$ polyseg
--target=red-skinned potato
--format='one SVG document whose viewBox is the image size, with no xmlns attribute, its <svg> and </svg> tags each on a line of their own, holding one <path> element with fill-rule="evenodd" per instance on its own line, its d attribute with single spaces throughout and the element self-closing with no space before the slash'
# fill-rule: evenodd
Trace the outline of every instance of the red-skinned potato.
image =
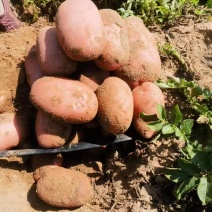
<svg viewBox="0 0 212 212">
<path fill-rule="evenodd" d="M 86 123 L 92 120 L 96 115 L 98 107 L 98 101 L 96 96 L 92 89 L 86 85 L 78 81 L 66 78 L 56 77 L 43 77 L 34 83 L 31 89 L 30 95 L 30 99 L 33 104 L 36 108 L 49 114 L 56 119 L 71 124 L 79 124 Z"/>
<path fill-rule="evenodd" d="M 95 65 L 93 61 L 91 61 L 87 62 L 79 63 L 76 71 L 73 75 L 72 77 L 77 80 L 78 80 L 83 83 L 87 85 L 95 92 L 96 90 L 99 86 L 106 78 L 110 76 L 110 73 L 106 71 L 102 70 L 98 67 Z"/>
<path fill-rule="evenodd" d="M 123 65 L 127 63 L 129 59 L 129 44 L 128 39 L 127 30 L 124 19 L 115 11 L 111 9 L 101 9 L 99 11 L 104 25 L 105 35 L 106 44 L 103 52 L 95 61 L 96 65 L 102 69 L 104 70 L 111 71 L 117 70 L 119 68 Z"/>
<path fill-rule="evenodd" d="M 15 147 L 26 140 L 29 135 L 30 131 L 30 129 L 28 121 L 25 117 L 15 114 L 11 113 L 2 113 L 4 114 L 0 114 L 0 150 L 6 150 L 11 149 L 14 147 Z"/>
<path fill-rule="evenodd" d="M 68 139 L 71 133 L 72 127 L 72 125 L 64 123 L 62 123 L 52 118 L 51 115 L 41 111 L 38 111 L 37 113 L 35 125 L 35 130 L 38 143 L 42 148 L 56 148 L 60 147 L 64 145 Z"/>
<path fill-rule="evenodd" d="M 60 167 L 51 168 L 45 169 L 43 173 L 42 172 L 38 180 L 36 185 L 38 197 L 47 203 L 53 206 L 67 208 L 73 208 L 81 206 L 85 204 L 92 197 L 93 193 L 93 189 L 90 182 L 89 178 L 84 174 L 80 172 Z"/>
<path fill-rule="evenodd" d="M 75 125 L 69 138 L 67 144 L 76 144 L 84 141 L 84 128 L 80 125 L 77 126 Z"/>
<path fill-rule="evenodd" d="M 101 126 L 105 131 L 114 135 L 117 135 L 125 132 L 129 127 L 131 123 L 133 114 L 133 98 L 132 93 L 127 83 L 120 79 L 116 77 L 109 77 L 100 85 L 96 92 L 96 93 L 98 100 L 99 105 L 98 110 L 97 117 Z"/>
<path fill-rule="evenodd" d="M 37 54 L 39 63 L 44 73 L 49 76 L 61 76 L 66 77 L 70 75 L 75 71 L 77 66 L 77 62 L 69 58 L 65 53 L 59 43 L 58 38 L 57 40 L 56 30 L 54 27 L 46 26 L 40 30 L 38 34 L 36 43 L 37 49 Z"/>
<path fill-rule="evenodd" d="M 45 76 L 45 74 L 42 70 L 38 61 L 37 56 L 37 52 L 36 47 L 34 44 L 29 51 L 27 57 L 26 55 L 25 64 L 25 69 L 27 81 L 30 87 L 31 87 L 34 82 L 38 79 L 44 76 Z"/>
<path fill-rule="evenodd" d="M 55 22 L 57 31 L 57 35 L 60 43 L 63 49 L 70 58 L 77 61 L 87 61 L 96 59 L 103 51 L 105 45 L 104 30 L 103 24 L 98 10 L 95 4 L 90 0 L 67 0 L 59 6 L 55 19 Z"/>
<path fill-rule="evenodd" d="M 130 54 L 128 63 L 121 67 L 121 68 L 114 72 L 114 76 L 118 77 L 124 80 L 132 89 L 140 85 L 144 82 L 152 82 L 158 79 L 161 73 L 161 62 L 158 50 L 152 37 L 143 24 L 142 20 L 137 17 L 131 16 L 126 19 L 126 25 L 128 29 L 128 33 L 130 49 Z M 141 28 L 140 36 L 135 33 L 139 33 L 138 28 Z"/>
<path fill-rule="evenodd" d="M 151 130 L 146 124 L 148 123 L 144 121 L 144 120 L 140 118 L 140 113 L 142 112 L 149 115 L 156 114 L 158 115 L 157 107 L 158 103 L 164 107 L 165 103 L 164 95 L 159 87 L 153 83 L 149 82 L 145 82 L 140 86 L 134 88 L 132 92 L 134 101 L 134 110 L 133 123 L 136 130 L 141 136 L 148 139 L 152 137 L 158 133 L 158 131 Z"/>
</svg>

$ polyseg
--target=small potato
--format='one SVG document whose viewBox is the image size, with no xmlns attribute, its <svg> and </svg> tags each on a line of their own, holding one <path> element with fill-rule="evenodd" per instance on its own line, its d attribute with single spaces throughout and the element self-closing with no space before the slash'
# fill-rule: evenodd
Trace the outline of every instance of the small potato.
<svg viewBox="0 0 212 212">
<path fill-rule="evenodd" d="M 131 123 L 133 114 L 133 98 L 132 93 L 128 85 L 122 80 L 116 77 L 109 77 L 100 85 L 96 92 L 96 93 L 98 100 L 99 105 L 98 110 L 97 117 L 101 126 L 105 131 L 114 135 L 117 135 L 125 132 L 129 127 Z"/>
<path fill-rule="evenodd" d="M 80 172 L 60 167 L 56 167 L 54 168 L 50 168 L 46 169 L 37 182 L 37 191 L 38 197 L 48 204 L 58 207 L 68 208 L 72 208 L 81 206 L 85 204 L 92 197 L 93 193 L 93 189 L 90 182 L 89 178 L 84 174 Z"/>
<path fill-rule="evenodd" d="M 34 44 L 29 51 L 29 52 L 25 60 L 25 69 L 27 80 L 28 83 L 30 87 L 31 87 L 34 82 L 38 79 L 44 76 L 45 76 L 44 72 L 42 71 L 39 63 L 37 57 L 37 52 L 36 47 Z"/>
<path fill-rule="evenodd" d="M 145 138 L 149 139 L 150 138 L 157 134 L 159 132 L 150 129 L 146 124 L 148 124 L 144 120 L 140 118 L 140 113 L 142 112 L 149 115 L 156 114 L 158 115 L 157 108 L 158 103 L 164 107 L 165 103 L 164 95 L 163 94 L 159 87 L 153 83 L 149 82 L 145 82 L 140 86 L 136 87 L 132 92 L 134 101 L 134 110 L 133 123 L 136 130 L 139 134 Z"/>
<path fill-rule="evenodd" d="M 90 0 L 65 0 L 59 7 L 55 19 L 57 34 L 60 43 L 63 49 L 70 58 L 77 61 L 88 61 L 93 60 L 100 56 L 103 51 L 105 44 L 104 29 L 100 14 L 95 4 Z"/>
<path fill-rule="evenodd" d="M 78 81 L 66 78 L 54 77 L 43 77 L 35 82 L 31 88 L 30 97 L 31 101 L 36 108 L 49 114 L 54 118 L 70 124 L 79 124 L 86 123 L 92 120 L 96 115 L 98 107 L 98 101 L 96 96 L 92 89 L 86 85 Z"/>
<path fill-rule="evenodd" d="M 52 118 L 51 115 L 41 111 L 38 111 L 36 118 L 35 126 L 35 130 L 37 139 L 39 146 L 43 147 L 44 148 L 56 148 L 60 147 L 64 145 L 68 139 L 71 133 L 72 127 L 72 125 L 64 123 L 62 123 Z"/>
<path fill-rule="evenodd" d="M 30 131 L 30 129 L 28 121 L 25 117 L 11 113 L 2 113 L 4 114 L 0 114 L 0 150 L 6 150 L 11 149 L 14 147 L 15 147 L 26 140 L 29 135 Z"/>
<path fill-rule="evenodd" d="M 125 81 L 132 89 L 140 85 L 144 82 L 152 82 L 158 79 L 162 72 L 161 67 L 161 61 L 160 56 L 152 36 L 150 34 L 144 26 L 142 20 L 138 20 L 138 17 L 130 17 L 126 19 L 126 24 L 128 29 L 128 33 L 130 49 L 130 54 L 128 63 L 123 66 L 114 72 L 114 76 L 118 77 Z M 137 36 L 136 33 L 141 33 Z M 143 30 L 138 30 L 140 28 Z"/>
<path fill-rule="evenodd" d="M 103 52 L 95 61 L 96 65 L 99 67 L 104 70 L 111 71 L 117 70 L 119 68 L 123 65 L 127 63 L 129 59 L 129 46 L 127 30 L 124 19 L 115 11 L 111 9 L 100 9 L 99 12 L 101 16 L 104 25 L 106 44 Z"/>
<path fill-rule="evenodd" d="M 86 62 L 82 63 L 79 63 L 76 71 L 74 74 L 74 79 L 76 79 L 83 83 L 87 85 L 95 92 L 96 90 L 99 86 L 106 78 L 110 76 L 110 73 L 106 71 L 102 70 L 96 66 L 93 62 Z"/>
<path fill-rule="evenodd" d="M 0 90 L 0 113 L 2 113 L 6 112 L 7 107 L 9 107 L 12 101 L 12 93 L 8 90 Z"/>
<path fill-rule="evenodd" d="M 56 31 L 55 27 L 50 27 L 48 26 L 41 29 L 38 34 L 37 39 L 36 46 L 37 44 L 37 50 L 38 60 L 43 71 L 46 75 L 53 76 L 61 76 L 66 77 L 70 75 L 75 71 L 77 66 L 77 62 L 71 59 L 66 55 L 61 47 L 57 38 Z"/>
</svg>

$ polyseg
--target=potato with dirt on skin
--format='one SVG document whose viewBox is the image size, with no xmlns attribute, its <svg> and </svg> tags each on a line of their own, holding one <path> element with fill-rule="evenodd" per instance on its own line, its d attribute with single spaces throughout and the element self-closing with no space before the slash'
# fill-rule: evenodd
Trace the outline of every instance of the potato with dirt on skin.
<svg viewBox="0 0 212 212">
<path fill-rule="evenodd" d="M 99 105 L 98 110 L 97 117 L 101 126 L 105 131 L 114 135 L 117 135 L 125 132 L 129 127 L 131 123 L 133 115 L 133 98 L 132 93 L 129 86 L 128 87 L 127 83 L 120 79 L 116 77 L 109 77 L 100 85 L 96 92 L 96 93 L 98 100 Z"/>
<path fill-rule="evenodd" d="M 32 86 L 30 94 L 30 99 L 32 103 L 37 109 L 47 113 L 59 121 L 71 124 L 79 124 L 86 123 L 92 120 L 96 115 L 98 107 L 98 101 L 96 96 L 92 89 L 86 85 L 78 81 L 66 78 L 56 77 L 43 77 L 35 82 Z"/>
<path fill-rule="evenodd" d="M 80 172 L 60 167 L 56 167 L 52 168 L 47 168 L 44 172 L 40 174 L 40 179 L 39 177 L 36 185 L 38 197 L 48 204 L 58 207 L 68 208 L 72 208 L 79 207 L 85 204 L 92 197 L 93 193 L 93 189 L 90 182 L 89 178 L 84 174 Z"/>
<path fill-rule="evenodd" d="M 3 113 L 7 111 L 7 107 L 9 107 L 11 102 L 12 102 L 12 95 L 11 91 L 10 91 L 6 89 L 2 89 L 1 91 L 0 89 L 0 113 Z"/>
<path fill-rule="evenodd" d="M 74 60 L 79 61 L 88 61 L 93 60 L 100 56 L 105 46 L 104 29 L 102 21 L 98 9 L 94 3 L 90 0 L 65 0 L 59 7 L 55 19 L 58 40 L 59 40 L 60 44 L 67 55 Z"/>
<path fill-rule="evenodd" d="M 152 82 L 158 79 L 162 72 L 161 67 L 161 61 L 160 56 L 152 36 L 150 34 L 147 29 L 138 31 L 139 28 L 143 29 L 144 27 L 142 20 L 137 20 L 141 18 L 132 16 L 126 19 L 126 25 L 128 29 L 128 35 L 130 50 L 129 62 L 124 65 L 116 71 L 114 72 L 114 76 L 118 77 L 125 81 L 132 89 L 140 85 L 144 82 Z M 140 35 L 136 35 L 137 32 Z"/>
<path fill-rule="evenodd" d="M 106 45 L 102 53 L 95 61 L 96 65 L 102 69 L 105 70 L 110 71 L 114 71 L 116 70 L 128 62 L 129 58 L 129 46 L 127 30 L 124 19 L 115 11 L 111 9 L 100 9 L 99 12 L 101 16 L 104 25 Z"/>
<path fill-rule="evenodd" d="M 75 125 L 75 127 L 74 125 L 70 136 L 68 139 L 67 144 L 77 144 L 84 141 L 84 130 L 83 126 L 79 125 Z"/>
<path fill-rule="evenodd" d="M 77 61 L 75 61 L 69 58 L 65 53 L 61 47 L 58 40 L 55 27 L 46 26 L 40 30 L 38 34 L 36 43 L 37 49 L 37 54 L 39 63 L 44 73 L 49 76 L 61 76 L 66 77 L 72 74 L 76 69 L 77 65 Z"/>
<path fill-rule="evenodd" d="M 78 66 L 76 71 L 71 77 L 87 85 L 95 92 L 96 90 L 99 86 L 106 78 L 110 76 L 110 73 L 107 71 L 102 70 L 98 67 L 95 65 L 93 61 L 89 61 L 89 62 L 78 63 Z"/>
<path fill-rule="evenodd" d="M 60 122 L 56 120 L 47 113 L 44 112 L 39 110 L 37 113 L 35 124 L 35 130 L 38 143 L 42 148 L 56 148 L 60 147 L 64 145 L 68 139 L 71 133 L 72 129 L 72 125 Z"/>
<path fill-rule="evenodd" d="M 165 103 L 164 95 L 159 87 L 153 83 L 149 82 L 144 82 L 144 83 L 137 87 L 133 89 L 132 94 L 133 94 L 134 104 L 134 109 L 133 124 L 137 132 L 143 137 L 148 139 L 151 138 L 159 132 L 157 131 L 151 130 L 147 125 L 148 122 L 146 122 L 141 118 L 140 117 L 140 113 L 142 112 L 148 115 L 152 115 L 155 114 L 158 116 L 157 106 L 158 104 L 164 107 Z"/>
<path fill-rule="evenodd" d="M 28 137 L 30 133 L 30 126 L 28 121 L 29 120 L 24 117 L 23 116 L 11 113 L 2 113 L 4 114 L 0 114 L 0 150 L 6 150 L 11 149 L 15 147 L 26 140 Z"/>
<path fill-rule="evenodd" d="M 34 82 L 38 79 L 44 76 L 45 76 L 45 74 L 42 70 L 38 61 L 37 54 L 37 50 L 35 45 L 33 45 L 29 51 L 27 57 L 26 55 L 25 64 L 25 69 L 27 81 L 30 87 L 31 87 Z"/>
</svg>

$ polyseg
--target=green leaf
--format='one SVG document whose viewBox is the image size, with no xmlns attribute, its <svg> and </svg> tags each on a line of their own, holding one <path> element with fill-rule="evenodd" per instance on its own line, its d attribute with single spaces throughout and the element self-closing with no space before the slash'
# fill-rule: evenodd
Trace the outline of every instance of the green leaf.
<svg viewBox="0 0 212 212">
<path fill-rule="evenodd" d="M 176 105 L 171 111 L 171 122 L 176 125 L 178 125 L 182 120 L 182 114 L 180 110 L 178 105 Z"/>
<path fill-rule="evenodd" d="M 187 119 L 183 120 L 180 126 L 180 128 L 184 133 L 186 135 L 190 135 L 192 131 L 193 123 L 194 125 L 194 120 L 192 119 Z"/>
<path fill-rule="evenodd" d="M 190 175 L 192 175 L 199 174 L 201 171 L 201 169 L 199 168 L 191 162 L 183 158 L 179 158 L 177 159 L 177 163 L 179 167 L 179 169 L 180 167 L 182 171 L 186 172 Z"/>
<path fill-rule="evenodd" d="M 156 121 L 154 121 L 146 123 L 146 124 L 148 127 L 149 128 L 152 130 L 156 131 L 160 131 L 164 125 L 164 123 L 160 120 Z"/>
<path fill-rule="evenodd" d="M 182 182 L 181 183 L 181 184 L 175 187 L 173 191 L 173 195 L 179 200 L 187 193 L 191 191 L 191 190 L 197 186 L 198 180 L 195 176 L 191 177 L 190 177 L 186 179 Z"/>
<path fill-rule="evenodd" d="M 181 140 L 185 140 L 185 136 L 181 130 L 177 127 L 176 126 L 175 132 L 175 136 L 179 138 Z"/>
<path fill-rule="evenodd" d="M 197 188 L 197 193 L 199 198 L 202 202 L 203 205 L 205 205 L 209 203 L 211 200 L 212 202 L 212 183 L 210 179 L 209 180 L 206 176 L 202 176 L 204 177 L 201 177 L 199 184 Z"/>
<path fill-rule="evenodd" d="M 152 114 L 148 115 L 150 114 L 146 114 L 142 112 L 140 114 L 140 118 L 144 120 L 145 122 L 156 121 L 158 120 L 157 114 Z"/>
<path fill-rule="evenodd" d="M 167 134 L 171 134 L 175 132 L 175 127 L 170 124 L 166 124 L 168 125 L 163 126 L 162 130 L 162 134 L 166 135 Z"/>
<path fill-rule="evenodd" d="M 158 104 L 157 105 L 158 116 L 160 120 L 165 120 L 166 118 L 166 113 L 165 109 L 162 105 Z"/>
<path fill-rule="evenodd" d="M 164 175 L 170 180 L 176 183 L 179 183 L 186 179 L 189 176 L 188 173 L 185 172 L 178 168 L 168 168 L 164 170 Z"/>
<path fill-rule="evenodd" d="M 203 114 L 207 112 L 208 112 L 208 108 L 206 104 L 201 104 L 197 102 L 192 102 L 191 107 L 195 110 L 201 114 Z"/>
</svg>

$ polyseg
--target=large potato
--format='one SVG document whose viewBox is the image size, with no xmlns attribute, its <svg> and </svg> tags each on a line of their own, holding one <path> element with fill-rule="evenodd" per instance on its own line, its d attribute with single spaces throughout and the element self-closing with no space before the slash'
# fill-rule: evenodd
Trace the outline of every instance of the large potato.
<svg viewBox="0 0 212 212">
<path fill-rule="evenodd" d="M 2 113 L 4 114 L 0 114 L 0 150 L 6 150 L 15 147 L 26 140 L 29 135 L 30 131 L 28 120 L 25 117 L 11 113 Z"/>
<path fill-rule="evenodd" d="M 28 54 L 25 60 L 25 69 L 27 80 L 28 83 L 30 87 L 31 87 L 34 82 L 38 79 L 44 76 L 45 76 L 45 74 L 42 70 L 38 61 L 37 56 L 37 50 L 35 45 L 33 46 L 32 46 L 28 53 Z"/>
<path fill-rule="evenodd" d="M 112 71 L 116 70 L 128 62 L 129 58 L 129 44 L 128 39 L 127 30 L 124 19 L 115 11 L 111 9 L 103 9 L 99 11 L 104 25 L 106 44 L 103 52 L 95 61 L 98 67 L 99 66 L 102 70 Z"/>
<path fill-rule="evenodd" d="M 159 54 L 153 38 L 144 26 L 142 20 L 138 21 L 138 17 L 130 17 L 126 19 L 126 24 L 128 29 L 128 33 L 130 49 L 130 57 L 128 63 L 121 67 L 121 68 L 114 72 L 114 75 L 124 80 L 132 89 L 144 82 L 152 82 L 158 79 L 161 73 L 161 62 Z M 140 36 L 135 34 L 140 32 Z M 144 30 L 136 30 L 139 28 Z"/>
<path fill-rule="evenodd" d="M 68 76 L 74 72 L 76 70 L 77 62 L 69 58 L 64 52 L 58 41 L 56 33 L 56 29 L 53 27 L 48 26 L 41 29 L 38 34 L 37 39 L 36 46 L 37 44 L 37 50 L 38 60 L 43 71 L 46 75 L 53 76 L 64 76 L 64 77 Z"/>
<path fill-rule="evenodd" d="M 116 135 L 120 134 L 126 131 L 129 127 L 131 123 L 133 114 L 133 98 L 132 93 L 128 85 L 122 80 L 116 77 L 109 77 L 100 85 L 96 92 L 99 104 L 97 116 L 100 124 L 103 129 L 107 132 Z"/>
<path fill-rule="evenodd" d="M 161 90 L 158 86 L 153 83 L 149 82 L 145 82 L 139 86 L 135 88 L 134 88 L 132 92 L 134 101 L 134 110 L 133 123 L 136 130 L 143 137 L 148 139 L 152 137 L 158 133 L 157 131 L 152 130 L 145 124 L 149 123 L 147 122 L 140 118 L 140 113 L 142 112 L 149 115 L 155 114 L 158 115 L 157 106 L 159 104 L 163 106 L 164 106 L 165 103 L 164 96 Z"/>
<path fill-rule="evenodd" d="M 93 191 L 89 178 L 84 174 L 77 171 L 72 170 L 59 167 L 55 167 L 53 168 L 47 168 L 44 172 L 40 177 L 37 182 L 37 191 L 38 197 L 48 204 L 58 207 L 71 208 L 78 207 L 83 205 L 92 197 Z"/>
<path fill-rule="evenodd" d="M 36 118 L 35 126 L 35 130 L 37 139 L 39 146 L 43 147 L 44 148 L 56 148 L 60 147 L 64 145 L 68 139 L 71 133 L 72 127 L 72 125 L 64 123 L 57 121 L 51 117 L 52 116 L 48 114 L 41 111 L 38 111 Z"/>
<path fill-rule="evenodd" d="M 59 41 L 62 47 L 68 56 L 74 60 L 79 61 L 87 61 L 96 59 L 103 51 L 105 44 L 104 33 L 104 29 L 101 17 L 95 4 L 90 0 L 67 0 L 61 4 L 58 9 L 55 19 L 56 28 Z"/>
<path fill-rule="evenodd" d="M 96 96 L 92 89 L 86 85 L 78 81 L 65 78 L 57 77 L 43 77 L 35 82 L 31 88 L 30 97 L 31 101 L 36 108 L 49 114 L 53 117 L 60 120 L 70 124 L 77 124 L 86 123 L 92 120 L 96 115 L 98 107 L 98 101 Z"/>
</svg>

